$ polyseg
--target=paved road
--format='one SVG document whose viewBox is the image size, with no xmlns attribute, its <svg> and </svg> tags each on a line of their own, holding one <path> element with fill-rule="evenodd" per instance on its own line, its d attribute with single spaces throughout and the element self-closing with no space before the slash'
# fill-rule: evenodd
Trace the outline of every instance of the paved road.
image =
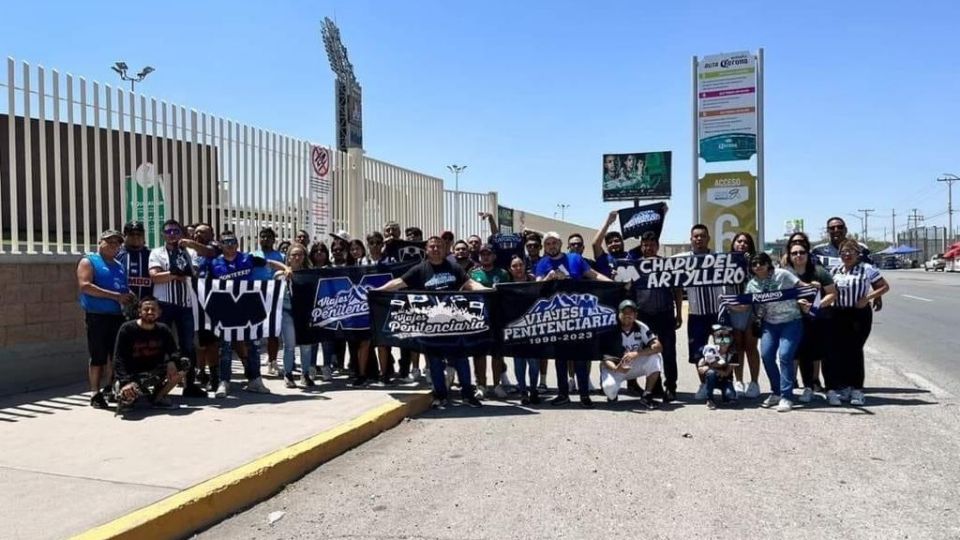
<svg viewBox="0 0 960 540">
<path fill-rule="evenodd" d="M 960 273 L 925 272 L 921 270 L 883 271 L 891 286 L 891 291 L 884 298 L 884 309 L 876 315 L 874 327 L 867 348 L 881 363 L 905 373 L 923 386 L 941 389 L 954 396 L 960 396 Z"/>
<path fill-rule="evenodd" d="M 317 469 L 273 498 L 198 535 L 202 539 L 383 538 L 477 539 L 482 538 L 861 538 L 960 538 L 960 470 L 955 459 L 960 453 L 960 408 L 956 399 L 942 398 L 918 387 L 896 370 L 870 360 L 867 408 L 829 408 L 821 401 L 784 415 L 749 404 L 711 412 L 682 392 L 681 401 L 659 411 L 642 411 L 624 398 L 613 407 L 601 402 L 595 410 L 520 407 L 516 403 L 490 402 L 481 410 L 458 407 L 417 417 Z M 883 324 L 891 326 L 903 301 L 891 297 Z M 691 368 L 681 369 L 681 391 L 696 388 Z M 898 277 L 892 277 L 897 295 L 912 292 Z M 937 367 L 917 355 L 916 368 Z M 271 513 L 284 513 L 274 524 L 268 523 Z"/>
</svg>

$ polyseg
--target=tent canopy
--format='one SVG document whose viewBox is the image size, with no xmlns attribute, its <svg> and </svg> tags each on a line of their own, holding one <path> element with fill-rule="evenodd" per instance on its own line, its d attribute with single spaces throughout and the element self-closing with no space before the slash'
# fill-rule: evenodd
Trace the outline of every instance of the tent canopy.
<svg viewBox="0 0 960 540">
<path fill-rule="evenodd" d="M 892 246 L 890 247 L 878 252 L 878 254 L 883 255 L 902 255 L 914 253 L 921 251 L 920 249 L 915 248 L 908 246 Z"/>
</svg>

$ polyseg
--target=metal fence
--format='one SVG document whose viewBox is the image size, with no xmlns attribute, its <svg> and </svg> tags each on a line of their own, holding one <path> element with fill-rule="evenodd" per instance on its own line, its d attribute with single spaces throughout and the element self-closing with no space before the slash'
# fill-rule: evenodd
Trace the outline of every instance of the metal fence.
<svg viewBox="0 0 960 540">
<path fill-rule="evenodd" d="M 478 214 L 481 212 L 492 213 L 496 218 L 498 201 L 496 192 L 480 193 L 444 190 L 444 212 L 443 221 L 445 230 L 453 231 L 457 239 L 465 239 L 471 235 L 477 235 L 484 239 L 490 235 L 489 222 L 480 219 Z"/>
</svg>

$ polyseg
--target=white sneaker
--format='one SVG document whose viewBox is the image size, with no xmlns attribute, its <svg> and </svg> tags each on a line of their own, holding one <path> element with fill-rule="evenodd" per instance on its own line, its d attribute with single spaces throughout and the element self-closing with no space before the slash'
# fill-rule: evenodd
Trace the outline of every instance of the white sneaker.
<svg viewBox="0 0 960 540">
<path fill-rule="evenodd" d="M 755 382 L 750 382 L 744 394 L 745 397 L 749 399 L 757 399 L 760 395 L 760 389 L 758 383 L 754 381 Z"/>
<path fill-rule="evenodd" d="M 258 378 L 249 381 L 245 388 L 246 391 L 254 393 L 267 394 L 271 393 L 269 389 L 263 384 L 262 379 L 258 377 Z"/>
<path fill-rule="evenodd" d="M 445 370 L 445 375 L 446 385 L 448 389 L 453 385 L 455 378 L 456 374 L 456 370 L 452 367 L 447 367 Z"/>
<path fill-rule="evenodd" d="M 494 395 L 499 399 L 507 399 L 508 394 L 503 385 L 499 384 L 494 387 Z"/>
<path fill-rule="evenodd" d="M 219 384 L 215 394 L 215 398 L 225 398 L 229 393 L 229 382 L 221 381 Z"/>
<path fill-rule="evenodd" d="M 707 399 L 707 388 L 705 384 L 701 384 L 695 396 L 695 400 L 702 401 Z"/>
<path fill-rule="evenodd" d="M 843 401 L 849 401 L 851 397 L 852 392 L 852 388 L 851 387 L 847 387 L 843 389 L 842 390 L 840 394 L 840 399 Z"/>
<path fill-rule="evenodd" d="M 777 408 L 776 407 L 777 412 L 789 412 L 792 408 L 792 403 L 789 399 L 781 398 L 778 403 Z"/>
<path fill-rule="evenodd" d="M 485 388 L 481 386 L 475 386 L 474 395 L 474 397 L 478 400 L 485 400 L 486 396 L 485 395 Z"/>
<path fill-rule="evenodd" d="M 829 390 L 827 393 L 827 400 L 830 406 L 840 406 L 842 403 L 839 394 L 833 390 Z"/>
<path fill-rule="evenodd" d="M 809 403 L 813 400 L 814 393 L 813 389 L 809 387 L 805 387 L 799 399 L 799 402 L 804 403 Z"/>
<path fill-rule="evenodd" d="M 865 403 L 865 396 L 861 390 L 854 390 L 851 392 L 850 403 L 853 406 L 863 406 Z"/>
<path fill-rule="evenodd" d="M 333 377 L 332 372 L 332 368 L 329 366 L 322 366 L 321 371 L 321 380 L 325 382 L 330 382 Z"/>
<path fill-rule="evenodd" d="M 578 391 L 576 378 L 574 377 L 569 377 L 568 380 L 568 385 L 571 392 L 576 392 Z"/>
<path fill-rule="evenodd" d="M 273 376 L 277 376 L 279 372 L 277 363 L 274 359 L 274 361 L 269 361 L 268 364 L 268 370 L 267 368 L 268 375 Z"/>
<path fill-rule="evenodd" d="M 745 390 L 744 386 L 742 382 L 743 381 L 735 381 L 734 384 L 734 389 L 736 393 L 738 398 L 743 397 Z"/>
<path fill-rule="evenodd" d="M 762 403 L 761 406 L 767 408 L 775 406 L 779 404 L 781 400 L 780 396 L 774 394 L 770 394 Z"/>
<path fill-rule="evenodd" d="M 410 378 L 413 380 L 410 382 L 415 382 L 421 379 L 422 375 L 421 369 L 415 368 L 413 369 L 412 369 L 410 373 Z"/>
</svg>

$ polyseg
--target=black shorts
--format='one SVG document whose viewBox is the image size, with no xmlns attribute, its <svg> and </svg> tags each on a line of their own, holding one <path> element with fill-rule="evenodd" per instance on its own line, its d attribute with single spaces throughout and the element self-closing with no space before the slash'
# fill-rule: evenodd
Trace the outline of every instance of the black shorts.
<svg viewBox="0 0 960 540">
<path fill-rule="evenodd" d="M 204 329 L 199 329 L 197 332 L 197 339 L 199 347 L 206 347 L 217 344 L 219 340 L 216 334 L 211 331 Z"/>
<path fill-rule="evenodd" d="M 108 358 L 112 358 L 120 326 L 126 321 L 122 314 L 111 314 L 85 313 L 85 320 L 87 331 L 87 341 L 91 366 L 103 366 L 107 364 Z"/>
</svg>

